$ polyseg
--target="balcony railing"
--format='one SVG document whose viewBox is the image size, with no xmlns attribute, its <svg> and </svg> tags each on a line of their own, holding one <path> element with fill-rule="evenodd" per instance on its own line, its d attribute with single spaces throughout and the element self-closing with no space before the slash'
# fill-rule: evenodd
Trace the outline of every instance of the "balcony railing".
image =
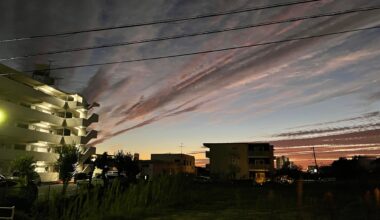
<svg viewBox="0 0 380 220">
<path fill-rule="evenodd" d="M 15 127 L 11 126 L 0 126 L 0 134 L 17 140 L 20 142 L 31 143 L 35 142 L 40 141 L 46 142 L 54 144 L 58 144 L 62 141 L 61 140 L 62 137 L 57 135 L 31 130 L 24 128 Z"/>
<path fill-rule="evenodd" d="M 67 144 L 86 144 L 92 139 L 97 137 L 97 131 L 95 130 L 91 130 L 85 135 L 87 136 L 64 136 L 64 142 Z"/>
<path fill-rule="evenodd" d="M 70 118 L 66 119 L 66 123 L 67 127 L 73 127 L 82 126 L 87 127 L 91 124 L 97 122 L 99 117 L 98 115 L 94 113 L 90 117 L 86 119 L 78 118 Z"/>
<path fill-rule="evenodd" d="M 273 152 L 271 151 L 248 151 L 248 157 L 266 157 L 268 158 L 273 157 Z"/>
</svg>

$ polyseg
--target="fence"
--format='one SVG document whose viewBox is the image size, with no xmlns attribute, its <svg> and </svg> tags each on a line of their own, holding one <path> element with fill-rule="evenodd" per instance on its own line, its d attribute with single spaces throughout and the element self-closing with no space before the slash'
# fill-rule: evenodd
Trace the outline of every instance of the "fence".
<svg viewBox="0 0 380 220">
<path fill-rule="evenodd" d="M 11 210 L 10 212 L 10 216 L 7 216 L 3 217 L 5 216 L 0 216 L 0 219 L 3 220 L 13 220 L 14 218 L 15 210 L 15 206 L 11 206 L 13 207 L 0 207 L 0 210 Z"/>
</svg>

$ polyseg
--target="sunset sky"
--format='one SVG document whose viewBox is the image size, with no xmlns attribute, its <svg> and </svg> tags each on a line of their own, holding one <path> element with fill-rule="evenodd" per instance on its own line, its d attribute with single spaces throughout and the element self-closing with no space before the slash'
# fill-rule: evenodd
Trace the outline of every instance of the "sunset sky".
<svg viewBox="0 0 380 220">
<path fill-rule="evenodd" d="M 312 163 L 311 145 L 315 147 L 319 163 L 326 164 L 339 157 L 361 154 L 380 156 L 380 28 L 364 31 L 270 45 L 213 53 L 137 62 L 53 71 L 54 76 L 64 78 L 58 81 L 58 87 L 63 90 L 82 94 L 91 102 L 97 101 L 101 106 L 95 110 L 100 116 L 100 122 L 94 126 L 100 133 L 94 143 L 98 153 L 105 151 L 112 153 L 117 150 L 140 153 L 142 158 L 149 159 L 150 153 L 178 153 L 180 144 L 184 145 L 183 152 L 194 154 L 199 165 L 206 163 L 202 142 L 214 142 L 273 141 L 276 155 L 286 155 L 302 166 Z M 0 2 L 0 19 L 6 21 L 0 27 L 0 40 L 30 36 L 146 22 L 174 18 L 191 17 L 197 15 L 269 5 L 293 0 L 269 1 L 229 0 L 187 1 L 174 0 L 136 1 L 35 1 L 8 0 Z M 344 15 L 293 22 L 200 36 L 126 46 L 34 57 L 26 59 L 4 60 L 0 62 L 21 71 L 33 69 L 34 63 L 46 63 L 51 59 L 53 67 L 69 66 L 179 54 L 288 39 L 380 25 L 380 9 Z M 0 59 L 42 52 L 124 42 L 222 29 L 251 24 L 380 5 L 380 1 L 366 0 L 322 0 L 315 2 L 181 22 L 145 26 L 72 35 L 0 43 Z"/>
</svg>

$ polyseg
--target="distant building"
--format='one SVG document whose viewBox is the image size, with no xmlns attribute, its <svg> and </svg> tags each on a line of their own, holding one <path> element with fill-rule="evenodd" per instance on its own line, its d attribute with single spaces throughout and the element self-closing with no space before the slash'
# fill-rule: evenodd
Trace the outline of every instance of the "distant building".
<svg viewBox="0 0 380 220">
<path fill-rule="evenodd" d="M 181 173 L 190 174 L 195 174 L 196 172 L 195 164 L 195 160 L 194 156 L 183 154 L 151 154 L 151 160 L 140 161 L 141 176 L 145 178 L 150 178 L 162 175 L 173 175 Z"/>
<path fill-rule="evenodd" d="M 276 157 L 276 169 L 281 169 L 285 167 L 283 166 L 287 166 L 287 168 L 292 168 L 294 164 L 292 161 L 290 161 L 288 157 L 284 156 L 279 156 L 281 157 Z"/>
<path fill-rule="evenodd" d="M 139 157 L 139 153 L 134 153 L 133 160 L 138 161 L 139 161 L 140 155 Z"/>
<path fill-rule="evenodd" d="M 171 162 L 175 164 L 179 167 L 179 171 L 182 173 L 194 174 L 195 172 L 195 160 L 194 156 L 183 154 L 172 154 L 168 153 L 170 154 L 151 154 L 151 160 L 154 161 L 160 161 Z"/>
<path fill-rule="evenodd" d="M 62 146 L 66 144 L 75 145 L 82 153 L 78 162 L 78 169 L 82 170 L 87 168 L 84 163 L 91 155 L 95 153 L 95 148 L 86 145 L 92 138 L 96 138 L 97 134 L 95 130 L 87 130 L 90 124 L 98 121 L 98 115 L 94 114 L 88 115 L 89 106 L 84 99 L 80 95 L 67 93 L 56 89 L 46 84 L 35 80 L 15 70 L 0 64 L 0 109 L 3 119 L 0 123 L 0 172 L 9 174 L 9 165 L 12 160 L 24 156 L 32 156 L 36 161 L 36 171 L 41 177 L 42 181 L 53 181 L 58 180 L 58 171 L 55 166 L 58 157 L 57 150 Z"/>
<path fill-rule="evenodd" d="M 266 143 L 204 143 L 203 145 L 211 150 L 206 151 L 206 155 L 210 160 L 210 175 L 215 178 L 226 179 L 253 179 L 260 182 L 264 181 L 274 170 L 274 162 L 273 145 Z"/>
</svg>

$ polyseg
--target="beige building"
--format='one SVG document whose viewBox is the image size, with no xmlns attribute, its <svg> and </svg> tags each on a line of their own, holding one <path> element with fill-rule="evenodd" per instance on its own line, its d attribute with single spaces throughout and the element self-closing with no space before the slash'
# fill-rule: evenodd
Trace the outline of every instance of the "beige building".
<svg viewBox="0 0 380 220">
<path fill-rule="evenodd" d="M 214 178 L 225 179 L 255 179 L 258 183 L 263 181 L 274 171 L 274 161 L 273 146 L 268 143 L 204 143 L 205 147 L 209 148 L 209 151 L 206 151 L 206 155 L 210 160 L 210 173 Z"/>
<path fill-rule="evenodd" d="M 92 123 L 98 121 L 98 115 L 94 114 L 89 115 L 89 106 L 83 98 L 77 94 L 71 94 L 63 92 L 45 84 L 35 80 L 15 70 L 0 64 L 0 113 L 2 119 L 0 121 L 0 173 L 9 173 L 9 165 L 12 160 L 19 157 L 27 155 L 33 156 L 36 161 L 36 171 L 40 174 L 42 181 L 54 181 L 58 179 L 58 173 L 54 166 L 58 157 L 57 153 L 57 149 L 65 144 L 73 144 L 79 148 L 82 153 L 78 164 L 78 169 L 82 170 L 86 168 L 82 163 L 91 155 L 95 153 L 95 148 L 86 145 L 91 139 L 97 137 L 97 132 L 94 130 L 88 130 L 88 126 Z"/>
<path fill-rule="evenodd" d="M 172 175 L 181 173 L 190 174 L 196 174 L 195 164 L 195 160 L 194 156 L 183 154 L 151 154 L 151 160 L 144 161 L 140 161 L 141 175 L 150 178 L 162 175 Z"/>
</svg>

